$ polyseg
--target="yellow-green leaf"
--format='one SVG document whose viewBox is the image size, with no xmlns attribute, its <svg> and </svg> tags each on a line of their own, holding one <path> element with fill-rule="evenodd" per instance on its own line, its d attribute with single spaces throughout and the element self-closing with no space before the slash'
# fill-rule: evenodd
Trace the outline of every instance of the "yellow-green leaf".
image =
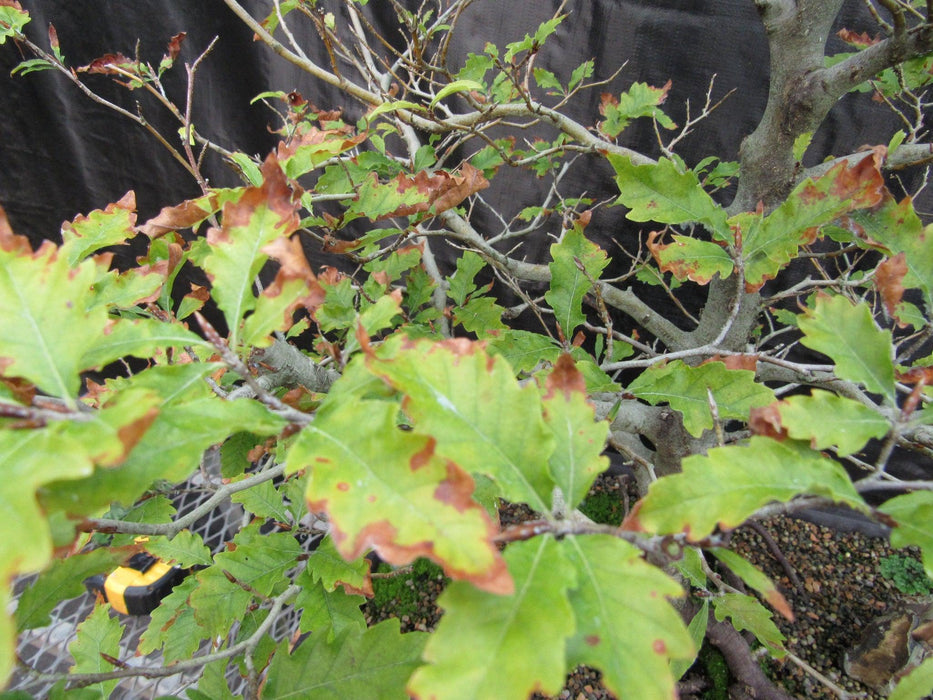
<svg viewBox="0 0 933 700">
<path fill-rule="evenodd" d="M 666 476 L 652 483 L 647 495 L 623 525 L 627 528 L 659 533 L 685 532 L 691 541 L 697 541 L 712 533 L 718 527 L 728 529 L 737 527 L 761 507 L 773 501 L 785 502 L 801 494 L 811 494 L 825 497 L 863 511 L 868 510 L 841 465 L 794 441 L 781 442 L 755 435 L 747 444 L 713 448 L 705 455 L 691 455 L 683 460 L 681 473 Z"/>
<path fill-rule="evenodd" d="M 307 496 L 311 511 L 327 511 L 331 521 L 331 534 L 342 556 L 353 561 L 371 547 L 386 561 L 401 566 L 422 555 L 434 560 L 453 578 L 470 580 L 479 587 L 498 592 L 511 591 L 512 582 L 492 539 L 496 529 L 483 509 L 472 498 L 474 480 L 453 461 L 435 454 L 435 440 L 397 427 L 397 405 L 388 402 L 364 400 L 340 405 L 303 429 L 286 459 L 291 470 L 309 469 Z"/>
<path fill-rule="evenodd" d="M 799 317 L 799 326 L 804 334 L 801 343 L 830 357 L 836 365 L 835 372 L 840 378 L 862 383 L 868 391 L 883 395 L 892 405 L 895 401 L 895 383 L 891 333 L 878 327 L 874 322 L 871 310 L 865 302 L 854 304 L 845 297 L 821 294 L 816 299 L 815 306 Z"/>
<path fill-rule="evenodd" d="M 822 449 L 833 446 L 841 457 L 860 451 L 871 438 L 881 439 L 891 427 L 885 417 L 868 407 L 851 399 L 825 391 L 813 389 L 809 396 L 803 395 L 793 396 L 776 404 L 781 417 L 781 422 L 791 438 L 802 440 L 811 440 L 813 448 Z"/>
<path fill-rule="evenodd" d="M 576 585 L 576 573 L 557 542 L 548 536 L 512 544 L 504 554 L 515 583 L 515 592 L 510 595 L 493 595 L 461 582 L 454 582 L 437 599 L 445 614 L 423 653 L 426 664 L 415 672 L 409 684 L 409 691 L 420 698 L 524 700 L 534 691 L 552 695 L 560 692 L 566 672 L 565 642 L 574 632 L 574 618 L 567 591 Z"/>
<path fill-rule="evenodd" d="M 711 391 L 720 419 L 735 419 L 747 421 L 751 408 L 766 405 L 774 401 L 774 393 L 764 385 L 755 382 L 755 372 L 750 370 L 727 369 L 723 362 L 710 362 L 694 367 L 687 365 L 678 359 L 665 364 L 653 366 L 646 370 L 629 385 L 628 391 L 653 405 L 666 402 L 674 409 L 682 413 L 685 428 L 694 436 L 700 436 L 704 430 L 713 428 L 713 416 L 709 396 Z"/>
<path fill-rule="evenodd" d="M 606 535 L 568 537 L 561 542 L 562 550 L 577 572 L 578 587 L 571 591 L 569 598 L 575 614 L 577 630 L 567 644 L 569 667 L 584 664 L 601 670 L 603 683 L 618 697 L 645 698 L 670 698 L 675 695 L 676 679 L 671 669 L 671 662 L 677 660 L 686 662 L 694 658 L 697 651 L 679 615 L 667 599 L 683 596 L 683 588 L 659 569 L 643 561 L 640 550 L 625 541 Z"/>
</svg>

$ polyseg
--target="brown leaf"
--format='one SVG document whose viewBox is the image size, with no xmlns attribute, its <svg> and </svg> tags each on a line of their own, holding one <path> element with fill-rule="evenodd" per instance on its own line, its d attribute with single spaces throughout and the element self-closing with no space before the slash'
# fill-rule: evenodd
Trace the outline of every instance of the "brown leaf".
<svg viewBox="0 0 933 700">
<path fill-rule="evenodd" d="M 9 252 L 24 254 L 32 254 L 32 248 L 28 238 L 14 233 L 10 224 L 6 213 L 2 206 L 0 206 L 0 249 Z"/>
<path fill-rule="evenodd" d="M 611 93 L 606 92 L 601 94 L 600 99 L 599 111 L 602 116 L 606 116 L 606 111 L 609 106 L 617 106 L 619 102 L 618 98 Z"/>
<path fill-rule="evenodd" d="M 747 370 L 756 371 L 757 367 L 758 355 L 750 355 L 746 354 L 722 356 L 717 354 L 702 362 L 701 364 L 706 364 L 710 362 L 722 362 L 729 370 Z"/>
<path fill-rule="evenodd" d="M 778 441 L 782 441 L 788 437 L 787 430 L 783 427 L 779 409 L 780 402 L 776 402 L 762 407 L 754 407 L 750 409 L 749 428 L 753 434 L 769 437 Z"/>
<path fill-rule="evenodd" d="M 460 175 L 453 175 L 444 171 L 430 173 L 424 170 L 417 172 L 413 178 L 400 173 L 395 179 L 398 192 L 402 193 L 414 187 L 422 194 L 427 195 L 427 201 L 411 205 L 404 205 L 393 211 L 378 218 L 381 219 L 410 215 L 431 210 L 435 215 L 458 205 L 469 196 L 488 187 L 489 183 L 482 172 L 468 163 L 461 165 Z"/>
<path fill-rule="evenodd" d="M 50 46 L 53 50 L 59 49 L 60 47 L 59 37 L 58 36 L 57 31 L 54 26 L 50 22 L 48 30 L 48 34 Z"/>
<path fill-rule="evenodd" d="M 36 389 L 35 385 L 22 378 L 14 377 L 6 377 L 0 376 L 0 381 L 12 394 L 14 399 L 20 403 L 27 405 L 31 404 L 36 394 Z"/>
<path fill-rule="evenodd" d="M 77 68 L 77 72 L 85 72 L 93 74 L 100 74 L 123 75 L 126 71 L 134 74 L 138 74 L 138 63 L 133 59 L 129 58 L 121 53 L 108 53 L 94 60 L 88 64 Z"/>
<path fill-rule="evenodd" d="M 289 182 L 278 162 L 275 152 L 271 152 L 265 160 L 261 168 L 263 179 L 261 187 L 247 187 L 238 201 L 225 203 L 223 210 L 223 235 L 214 234 L 217 240 L 226 240 L 231 228 L 248 226 L 255 210 L 261 206 L 266 206 L 281 217 L 278 225 L 284 229 L 282 235 L 289 235 L 298 229 L 300 220 L 297 212 L 300 206 L 298 200 L 299 194 L 290 187 Z"/>
<path fill-rule="evenodd" d="M 901 252 L 896 255 L 883 261 L 877 268 L 874 280 L 876 287 L 881 295 L 884 306 L 889 315 L 896 318 L 896 307 L 900 302 L 905 291 L 902 282 L 908 271 L 905 253 Z M 898 326 L 903 328 L 907 325 L 898 320 Z"/>
<path fill-rule="evenodd" d="M 326 292 L 309 266 L 300 242 L 297 238 L 289 237 L 281 237 L 261 249 L 279 263 L 280 267 L 272 284 L 263 292 L 267 296 L 275 296 L 280 293 L 282 288 L 287 281 L 294 279 L 304 280 L 307 287 L 307 294 L 296 300 L 296 309 L 299 304 L 312 312 L 325 301 Z"/>
<path fill-rule="evenodd" d="M 166 57 L 173 62 L 179 54 L 181 49 L 181 45 L 186 37 L 186 32 L 181 32 L 176 34 L 170 38 L 167 48 L 167 53 Z"/>
<path fill-rule="evenodd" d="M 865 48 L 880 42 L 880 38 L 877 37 L 873 38 L 869 36 L 867 32 L 860 33 L 847 29 L 843 28 L 836 34 L 845 42 L 860 48 Z"/>
</svg>

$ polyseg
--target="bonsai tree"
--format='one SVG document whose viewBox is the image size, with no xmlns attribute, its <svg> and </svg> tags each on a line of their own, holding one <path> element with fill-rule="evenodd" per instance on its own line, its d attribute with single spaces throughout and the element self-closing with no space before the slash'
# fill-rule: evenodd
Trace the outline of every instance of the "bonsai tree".
<svg viewBox="0 0 933 700">
<path fill-rule="evenodd" d="M 576 665 L 594 667 L 618 697 L 670 698 L 706 636 L 729 652 L 734 674 L 761 693 L 775 693 L 736 630 L 746 630 L 775 659 L 792 655 L 771 616 L 792 616 L 789 604 L 764 574 L 726 546 L 730 529 L 819 504 L 841 504 L 890 526 L 893 545 L 921 547 L 925 572 L 933 576 L 933 480 L 902 480 L 889 471 L 898 452 L 931 455 L 933 240 L 907 193 L 889 190 L 892 175 L 932 160 L 924 119 L 933 58 L 930 2 L 877 0 L 877 36 L 842 32 L 852 51 L 827 57 L 825 46 L 843 0 L 757 0 L 772 59 L 768 107 L 735 161 L 684 162 L 677 144 L 719 105 L 711 97 L 699 114 L 677 126 L 664 110 L 669 87 L 635 83 L 602 97 L 598 112 L 582 123 L 566 107 L 594 87 L 592 61 L 556 73 L 535 64 L 566 15 L 560 13 L 503 47 L 481 41 L 461 64 L 448 61 L 448 45 L 469 0 L 397 8 L 403 46 L 368 22 L 363 0 L 347 0 L 332 14 L 312 0 L 276 2 L 267 17 L 253 16 L 236 0 L 223 0 L 269 50 L 363 106 L 359 120 L 275 88 L 256 97 L 276 109 L 279 144 L 260 158 L 206 139 L 196 127 L 195 76 L 211 47 L 186 64 L 187 104 L 172 103 L 161 81 L 178 63 L 184 36 L 173 36 L 162 59 L 109 53 L 84 66 L 69 66 L 52 27 L 45 47 L 23 34 L 30 15 L 14 0 L 0 0 L 0 35 L 32 53 L 17 71 L 56 70 L 93 98 L 151 131 L 200 185 L 203 194 L 137 222 L 134 193 L 66 224 L 57 240 L 34 246 L 0 218 L 0 492 L 11 531 L 0 547 L 5 579 L 39 572 L 1 624 L 0 665 L 4 679 L 14 671 L 17 635 L 46 624 L 57 602 L 82 595 L 86 578 L 108 575 L 143 550 L 186 576 L 159 602 L 135 651 L 147 658 L 124 662 L 122 617 L 109 613 L 127 594 L 106 588 L 69 648 L 75 664 L 55 682 L 66 697 L 84 687 L 106 696 L 123 677 L 203 673 L 191 697 L 378 696 L 525 698 L 534 691 L 555 694 Z M 401 633 L 397 619 L 368 626 L 359 606 L 372 591 L 371 552 L 393 568 L 427 558 L 450 580 L 438 601 L 445 614 L 433 631 Z M 892 140 L 809 167 L 802 165 L 811 138 L 836 103 L 852 90 L 885 101 L 904 125 Z M 634 472 L 639 498 L 620 527 L 595 523 L 577 509 L 608 464 L 607 451 L 620 455 Z M 146 115 L 97 95 L 85 80 L 91 74 L 110 76 L 132 92 L 150 95 L 177 120 L 178 136 L 160 133 Z M 514 218 L 489 216 L 484 190 L 518 176 L 544 185 Z M 569 162 L 579 159 L 611 172 L 618 194 L 603 202 L 562 187 Z M 624 217 L 644 232 L 626 251 L 587 235 L 592 217 Z M 247 514 L 222 546 L 208 548 L 199 520 L 234 503 Z M 220 155 L 243 176 L 239 188 L 211 188 L 201 169 L 208 152 Z M 662 155 L 655 158 L 620 144 L 635 120 L 652 120 Z M 927 660 L 901 682 L 901 698 L 933 687 L 933 662 Z M 132 241 L 144 249 L 136 264 L 115 269 L 112 249 Z M 530 520 L 504 525 L 498 512 L 520 504 L 531 510 Z M 204 495 L 194 510 L 176 511 L 178 494 L 196 488 Z M 294 38 L 304 22 L 320 37 L 317 53 Z"/>
</svg>

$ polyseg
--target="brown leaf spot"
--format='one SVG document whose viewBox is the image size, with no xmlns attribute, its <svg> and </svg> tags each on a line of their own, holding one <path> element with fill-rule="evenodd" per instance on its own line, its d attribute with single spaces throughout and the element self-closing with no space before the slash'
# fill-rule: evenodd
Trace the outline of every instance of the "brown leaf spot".
<svg viewBox="0 0 933 700">
<path fill-rule="evenodd" d="M 158 415 L 159 411 L 157 407 L 151 407 L 144 415 L 132 422 L 120 427 L 117 432 L 117 436 L 124 448 L 124 454 L 114 464 L 122 462 L 124 457 L 131 451 L 147 431 Z"/>
<path fill-rule="evenodd" d="M 660 639 L 655 639 L 652 644 L 652 650 L 656 653 L 660 655 L 666 655 L 667 651 L 666 645 L 664 641 Z"/>
<path fill-rule="evenodd" d="M 908 271 L 905 253 L 901 252 L 893 257 L 887 259 L 878 265 L 874 279 L 876 287 L 880 293 L 886 310 L 890 316 L 896 317 L 896 308 L 904 294 L 903 280 Z M 902 328 L 906 325 L 899 321 L 898 325 Z"/>
<path fill-rule="evenodd" d="M 412 471 L 417 471 L 429 463 L 434 455 L 436 441 L 434 437 L 428 437 L 423 448 L 410 458 L 410 464 Z"/>
<path fill-rule="evenodd" d="M 585 638 L 585 643 L 590 646 L 596 646 L 600 644 L 601 640 L 599 636 L 594 634 L 595 635 L 587 635 Z"/>
<path fill-rule="evenodd" d="M 577 369 L 574 361 L 569 353 L 562 353 L 555 364 L 553 370 L 548 376 L 546 382 L 546 392 L 545 399 L 550 398 L 560 391 L 569 402 L 574 392 L 586 396 L 585 380 L 581 372 Z"/>
<path fill-rule="evenodd" d="M 338 490 L 342 492 L 346 492 L 349 491 L 350 487 L 349 483 L 345 482 L 339 482 L 336 486 Z"/>
<path fill-rule="evenodd" d="M 779 408 L 782 402 L 776 402 L 762 407 L 754 407 L 750 409 L 749 428 L 753 434 L 765 436 L 780 441 L 782 441 L 788 437 L 787 431 L 782 424 Z"/>
<path fill-rule="evenodd" d="M 475 486 L 474 481 L 470 475 L 453 462 L 448 460 L 446 466 L 447 478 L 436 487 L 434 494 L 434 498 L 439 501 L 450 505 L 461 513 L 478 507 L 472 496 Z"/>
</svg>

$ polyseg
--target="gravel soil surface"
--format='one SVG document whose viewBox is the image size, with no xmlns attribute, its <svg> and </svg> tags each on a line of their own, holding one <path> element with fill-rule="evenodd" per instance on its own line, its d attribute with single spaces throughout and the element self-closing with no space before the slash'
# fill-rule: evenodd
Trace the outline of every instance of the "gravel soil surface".
<svg viewBox="0 0 933 700">
<path fill-rule="evenodd" d="M 883 537 L 825 527 L 798 518 L 778 517 L 755 528 L 743 526 L 732 534 L 732 548 L 754 563 L 774 581 L 789 602 L 796 618 L 792 623 L 775 613 L 773 618 L 786 638 L 786 647 L 841 690 L 869 700 L 886 697 L 848 677 L 843 669 L 843 654 L 858 643 L 867 626 L 905 598 L 892 581 L 881 575 L 880 560 L 895 553 Z M 380 580 L 393 582 L 387 587 L 376 581 L 377 596 L 363 609 L 371 623 L 390 617 L 400 617 L 403 631 L 434 629 L 442 613 L 434 602 L 446 583 L 438 568 L 419 564 Z M 582 510 L 595 519 L 620 522 L 635 497 L 629 477 L 604 475 L 598 480 Z M 802 698 L 839 698 L 839 694 L 789 659 L 779 663 L 764 656 L 761 661 L 767 674 L 788 694 Z M 685 676 L 681 685 L 681 698 L 706 698 L 729 697 L 708 671 L 722 660 L 704 651 L 705 665 L 698 663 Z M 557 699 L 591 700 L 615 697 L 601 685 L 599 672 L 580 667 L 567 678 L 567 683 Z M 524 507 L 506 506 L 500 515 L 504 525 L 536 517 Z M 916 557 L 918 553 L 902 550 L 898 553 Z"/>
</svg>

